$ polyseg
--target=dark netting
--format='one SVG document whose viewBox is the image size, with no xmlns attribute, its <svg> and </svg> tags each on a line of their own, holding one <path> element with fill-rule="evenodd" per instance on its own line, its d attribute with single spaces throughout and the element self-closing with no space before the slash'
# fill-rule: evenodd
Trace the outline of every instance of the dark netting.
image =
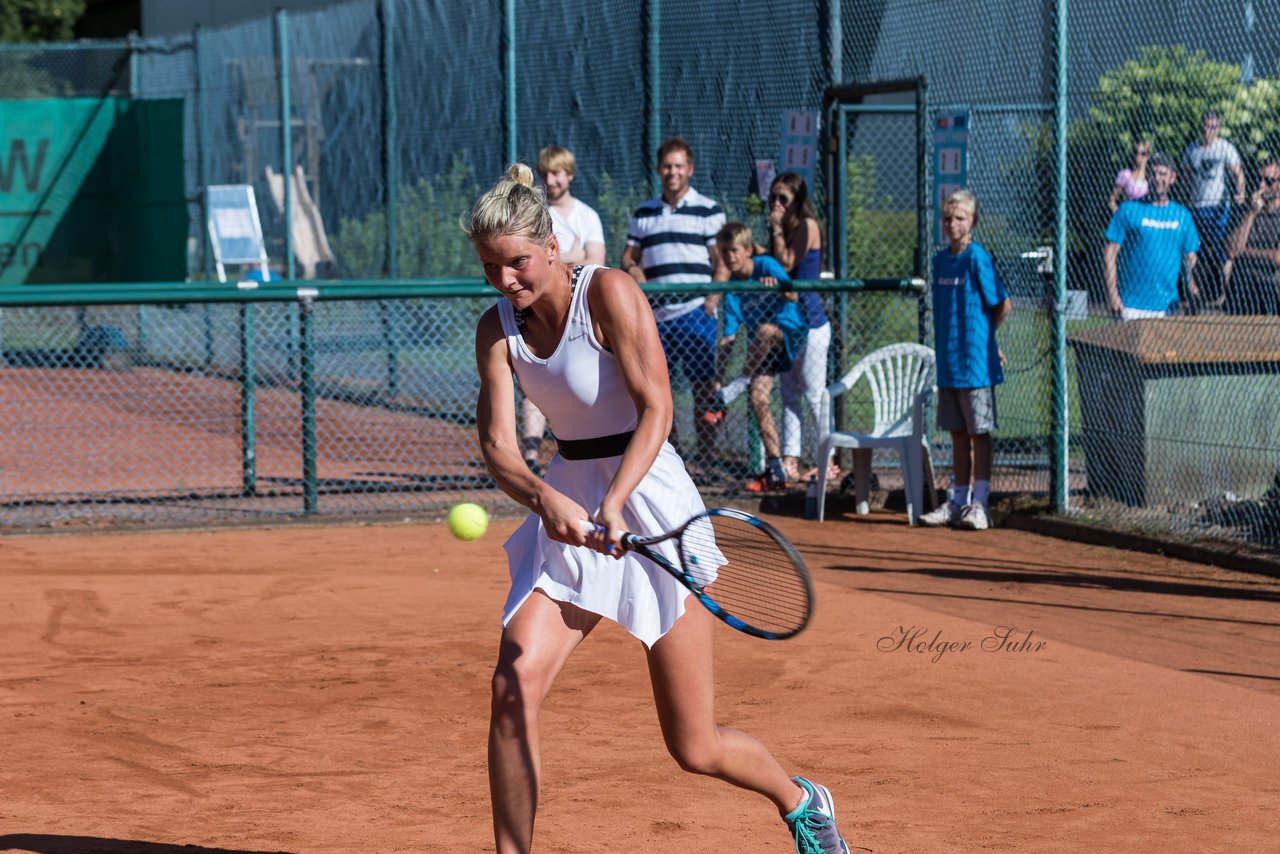
<svg viewBox="0 0 1280 854">
<path fill-rule="evenodd" d="M 516 70 L 518 116 L 516 158 L 535 168 L 539 150 L 554 143 L 575 152 L 577 167 L 572 193 L 599 212 L 605 232 L 607 260 L 616 264 L 623 249 L 627 223 L 635 205 L 649 194 L 653 154 L 647 150 L 645 95 L 646 83 L 645 20 L 639 3 L 622 12 L 616 6 L 578 1 L 565 3 L 541 0 L 521 5 Z"/>
</svg>

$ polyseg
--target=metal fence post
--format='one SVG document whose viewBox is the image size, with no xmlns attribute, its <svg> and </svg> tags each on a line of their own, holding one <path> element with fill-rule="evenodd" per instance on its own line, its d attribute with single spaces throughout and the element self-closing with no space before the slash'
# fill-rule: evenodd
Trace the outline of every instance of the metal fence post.
<svg viewBox="0 0 1280 854">
<path fill-rule="evenodd" d="M 515 162 L 517 158 L 516 62 L 516 0 L 504 0 L 504 81 L 506 146 L 505 150 L 507 165 Z"/>
<path fill-rule="evenodd" d="M 928 112 L 926 84 L 925 77 L 917 77 L 915 92 L 916 120 L 916 190 L 917 246 L 914 260 L 916 277 L 927 278 L 929 258 L 930 224 L 928 213 L 927 167 Z M 925 297 L 918 300 L 918 341 L 923 344 L 928 342 L 929 324 L 929 302 L 927 291 Z"/>
<path fill-rule="evenodd" d="M 203 70 L 203 62 L 202 29 L 200 24 L 196 24 L 193 29 L 193 63 L 195 76 L 197 133 L 196 138 L 198 179 L 200 186 L 200 203 L 201 219 L 197 230 L 201 236 L 202 258 L 205 282 L 213 282 L 213 264 L 211 240 L 208 228 L 209 214 L 208 206 L 209 188 L 209 156 L 207 138 L 209 132 L 206 85 Z"/>
<path fill-rule="evenodd" d="M 291 228 L 293 205 L 292 181 L 293 169 L 291 110 L 291 80 L 290 67 L 291 61 L 288 34 L 288 11 L 282 8 L 276 11 L 279 74 L 280 113 L 281 129 L 283 191 L 284 244 L 286 280 L 293 280 L 295 275 Z"/>
<path fill-rule="evenodd" d="M 646 5 L 647 15 L 647 62 L 646 109 L 648 149 L 645 153 L 644 161 L 652 195 L 657 197 L 661 192 L 661 186 L 656 173 L 656 163 L 653 159 L 661 142 L 661 119 L 660 115 L 661 103 L 660 23 L 661 19 L 660 0 L 648 0 Z"/>
<path fill-rule="evenodd" d="M 240 306 L 241 384 L 242 491 L 245 496 L 256 495 L 256 396 L 255 331 L 254 327 L 255 313 L 253 303 L 246 303 Z"/>
<path fill-rule="evenodd" d="M 1069 493 L 1068 480 L 1068 423 L 1069 413 L 1067 397 L 1065 315 L 1067 243 L 1067 0 L 1056 0 L 1056 24 L 1055 39 L 1056 55 L 1055 156 L 1056 161 L 1055 202 L 1054 296 L 1052 313 L 1053 368 L 1052 375 L 1052 435 L 1050 453 L 1050 503 L 1052 512 L 1061 513 L 1067 509 Z"/>
<path fill-rule="evenodd" d="M 194 27 L 193 38 L 194 62 L 196 81 L 198 133 L 197 137 L 199 181 L 201 186 L 201 216 L 200 229 L 205 282 L 212 282 L 214 277 L 213 268 L 213 250 L 208 227 L 209 217 L 208 199 L 209 183 L 209 149 L 208 138 L 210 131 L 208 119 L 208 102 L 203 64 L 204 52 L 201 26 L 197 23 Z M 213 336 L 211 307 L 207 303 L 202 307 L 206 370 L 213 365 Z"/>
<path fill-rule="evenodd" d="M 126 42 L 129 55 L 129 96 L 131 100 L 138 99 L 140 81 L 140 71 L 138 67 L 139 47 L 139 39 L 137 31 L 132 31 L 128 34 Z M 137 335 L 134 351 L 140 356 L 146 353 L 147 347 L 147 305 L 139 304 L 136 310 Z"/>
<path fill-rule="evenodd" d="M 291 227 L 292 207 L 292 147 L 290 57 L 288 38 L 288 12 L 282 8 L 276 11 L 275 22 L 275 42 L 279 92 L 282 157 L 284 238 L 284 277 L 286 281 L 293 281 L 295 277 Z M 298 374 L 298 327 L 299 321 L 298 310 L 295 305 L 290 311 L 288 326 L 288 374 L 292 377 Z"/>
<path fill-rule="evenodd" d="M 316 411 L 314 317 L 314 307 L 312 298 L 306 297 L 297 304 L 301 323 L 300 354 L 301 427 L 304 513 L 313 516 L 318 510 Z"/>
<path fill-rule="evenodd" d="M 399 279 L 397 232 L 398 170 L 396 137 L 397 129 L 395 98 L 395 56 L 394 52 L 395 0 L 382 0 L 381 5 L 383 94 L 383 158 L 386 207 L 386 276 L 391 279 Z M 390 398 L 397 398 L 400 392 L 399 337 L 397 302 L 384 301 L 379 304 L 386 349 L 387 367 L 387 393 Z"/>
</svg>

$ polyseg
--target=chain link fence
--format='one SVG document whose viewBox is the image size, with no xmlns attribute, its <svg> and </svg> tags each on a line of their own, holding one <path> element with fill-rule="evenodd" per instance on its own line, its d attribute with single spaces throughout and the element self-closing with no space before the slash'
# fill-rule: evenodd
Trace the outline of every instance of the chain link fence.
<svg viewBox="0 0 1280 854">
<path fill-rule="evenodd" d="M 493 296 L 375 300 L 12 307 L 0 313 L 0 418 L 7 438 L 0 452 L 0 523 L 9 527 L 127 521 L 171 524 L 310 515 L 442 511 L 464 497 L 493 505 L 501 500 L 480 456 L 473 424 L 478 382 L 471 345 L 477 320 Z M 750 474 L 758 469 L 759 433 L 745 400 L 730 407 L 711 459 L 689 458 L 705 492 L 731 500 L 749 495 Z M 909 324 L 917 309 L 917 290 L 895 292 L 828 292 L 821 295 L 833 313 L 844 302 L 849 348 L 891 343 L 895 315 Z M 677 378 L 674 387 L 680 434 L 692 437 L 694 412 L 688 384 Z M 869 402 L 852 394 L 841 420 L 870 426 Z M 741 339 L 728 359 L 728 374 L 740 368 L 747 345 Z M 801 453 L 811 459 L 816 438 L 806 424 Z M 541 462 L 555 449 L 548 436 Z"/>
<path fill-rule="evenodd" d="M 564 144 L 579 158 L 573 193 L 602 214 L 609 262 L 617 263 L 634 206 L 654 193 L 653 150 L 668 135 L 685 136 L 695 149 L 694 187 L 719 202 L 729 216 L 762 231 L 763 210 L 754 161 L 779 158 L 780 116 L 787 109 L 819 113 L 820 129 L 813 191 L 826 230 L 825 265 L 841 278 L 929 278 L 939 194 L 953 179 L 937 170 L 941 123 L 959 115 L 968 121 L 963 181 L 981 200 L 976 239 L 989 249 L 1016 305 L 999 338 L 1008 362 L 996 438 L 996 492 L 1048 494 L 1055 508 L 1087 520 L 1163 534 L 1280 546 L 1280 443 L 1270 405 L 1280 367 L 1275 252 L 1280 249 L 1280 204 L 1265 184 L 1280 136 L 1280 4 L 1273 0 L 1103 1 L 1065 6 L 1040 0 L 978 0 L 942 7 L 929 0 L 818 0 L 737 4 L 535 2 L 511 6 L 411 0 L 352 0 L 322 10 L 273 16 L 181 36 L 65 46 L 0 46 L 0 97 L 176 104 L 181 189 L 168 210 L 186 212 L 182 272 L 195 282 L 216 277 L 205 234 L 204 187 L 245 182 L 256 190 L 269 257 L 286 278 L 395 279 L 475 275 L 477 269 L 457 219 L 511 159 L 532 163 L 544 144 Z M 44 309 L 5 310 L 5 333 L 31 351 L 70 346 L 97 325 L 121 330 L 140 369 L 211 378 L 236 361 L 236 308 L 193 302 L 181 310 L 139 302 L 110 323 L 90 320 L 42 339 Z M 829 379 L 878 341 L 932 341 L 929 299 L 881 293 L 830 294 L 824 300 L 836 324 Z M 1170 197 L 1193 213 L 1199 260 L 1190 280 L 1163 248 L 1145 252 L 1142 199 L 1153 177 L 1133 157 L 1143 147 L 1166 155 L 1177 170 Z M 433 304 L 431 300 L 323 306 L 316 325 L 352 323 L 351 341 L 395 338 Z M 303 260 L 284 224 L 283 199 L 269 177 L 285 171 L 286 149 L 325 227 L 331 252 Z M 117 247 L 89 264 L 9 238 L 5 256 L 33 256 L 32 281 L 126 281 L 119 259 L 138 252 Z M 328 370 L 353 389 L 381 381 L 393 399 L 418 387 L 410 363 L 347 347 Z M 1179 316 L 1115 322 L 1106 269 L 1109 243 L 1123 234 L 1115 268 L 1119 301 L 1155 287 Z M 288 373 L 299 351 L 289 309 L 259 306 L 268 338 L 257 370 Z M 751 418 L 732 410 L 716 452 L 750 473 Z M 18 149 L 3 141 L 0 176 L 13 185 L 35 166 L 35 148 Z M 1235 154 L 1197 154 L 1207 113 Z M 677 383 L 679 434 L 691 435 L 692 404 Z M 100 208 L 90 222 L 137 220 L 137 209 Z M 1116 226 L 1111 204 L 1119 176 L 1131 206 Z M 933 452 L 940 471 L 950 457 L 947 436 L 938 435 Z M 1064 74 L 1055 65 L 1058 45 L 1065 45 Z M 446 342 L 467 352 L 456 328 Z"/>
</svg>

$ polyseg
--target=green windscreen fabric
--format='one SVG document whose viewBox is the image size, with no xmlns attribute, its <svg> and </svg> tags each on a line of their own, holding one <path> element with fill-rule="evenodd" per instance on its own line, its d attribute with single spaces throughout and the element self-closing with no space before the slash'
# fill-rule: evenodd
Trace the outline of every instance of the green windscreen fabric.
<svg viewBox="0 0 1280 854">
<path fill-rule="evenodd" d="M 171 281 L 185 279 L 188 228 L 182 157 L 183 100 L 60 99 L 56 100 L 0 101 L 0 280 L 0 285 L 55 282 Z"/>
</svg>

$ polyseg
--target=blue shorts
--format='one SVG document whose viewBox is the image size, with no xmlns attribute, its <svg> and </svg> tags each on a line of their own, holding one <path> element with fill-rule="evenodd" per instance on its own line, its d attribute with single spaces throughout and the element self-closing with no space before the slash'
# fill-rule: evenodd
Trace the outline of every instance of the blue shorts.
<svg viewBox="0 0 1280 854">
<path fill-rule="evenodd" d="M 1230 206 L 1226 204 L 1192 208 L 1191 211 L 1194 224 L 1202 241 L 1211 243 L 1214 247 L 1221 244 L 1225 241 L 1229 224 Z"/>
<path fill-rule="evenodd" d="M 707 382 L 716 378 L 716 349 L 718 338 L 718 327 L 716 319 L 710 315 L 700 306 L 694 310 L 671 320 L 657 323 L 661 342 L 669 367 L 679 364 L 686 378 L 691 382 Z"/>
</svg>

